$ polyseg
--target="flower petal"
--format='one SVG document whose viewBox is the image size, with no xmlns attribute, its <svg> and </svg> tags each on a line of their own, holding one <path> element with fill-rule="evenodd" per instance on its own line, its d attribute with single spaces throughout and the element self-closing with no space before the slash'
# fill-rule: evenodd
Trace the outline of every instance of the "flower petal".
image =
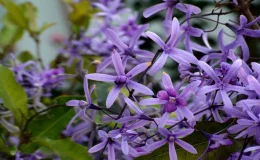
<svg viewBox="0 0 260 160">
<path fill-rule="evenodd" d="M 178 36 L 180 32 L 180 25 L 178 20 L 176 20 L 178 19 L 174 17 L 172 23 L 171 30 L 171 34 L 170 38 L 167 43 L 168 46 L 172 47 L 174 46 L 176 41 L 178 38 Z"/>
<path fill-rule="evenodd" d="M 113 58 L 109 57 L 107 58 L 106 58 L 99 64 L 97 68 L 97 72 L 100 72 L 104 70 L 104 68 L 105 70 L 107 66 L 112 63 L 112 59 Z"/>
<path fill-rule="evenodd" d="M 167 8 L 167 7 L 166 3 L 161 3 L 156 5 L 155 5 L 146 9 L 143 13 L 143 15 L 146 19 L 147 18 L 156 13 Z"/>
<path fill-rule="evenodd" d="M 169 154 L 170 160 L 178 160 L 175 148 L 174 143 L 175 142 L 169 142 Z"/>
<path fill-rule="evenodd" d="M 206 63 L 202 61 L 199 61 L 198 64 L 207 74 L 208 75 L 216 82 L 220 82 L 220 79 L 219 78 L 213 69 Z"/>
<path fill-rule="evenodd" d="M 146 35 L 151 39 L 162 48 L 165 48 L 165 44 L 163 40 L 156 34 L 153 32 L 148 31 L 147 30 Z"/>
<path fill-rule="evenodd" d="M 106 141 L 102 142 L 92 147 L 88 150 L 88 153 L 94 153 L 99 151 L 105 147 L 106 143 Z"/>
<path fill-rule="evenodd" d="M 105 74 L 98 73 L 95 73 L 91 74 L 87 74 L 85 77 L 85 78 L 97 81 L 110 82 L 114 82 L 116 80 L 116 76 L 113 76 Z"/>
<path fill-rule="evenodd" d="M 107 148 L 108 146 L 108 160 L 116 160 L 115 156 L 115 152 L 113 143 L 108 143 Z"/>
<path fill-rule="evenodd" d="M 140 100 L 140 105 L 149 105 L 164 104 L 168 102 L 165 100 L 161 100 L 158 98 L 149 98 L 145 99 L 141 101 Z"/>
<path fill-rule="evenodd" d="M 193 146 L 186 142 L 179 139 L 176 139 L 175 142 L 176 143 L 184 149 L 189 152 L 195 154 L 197 154 L 197 151 Z"/>
<path fill-rule="evenodd" d="M 124 44 L 113 30 L 108 28 L 109 29 L 104 30 L 106 31 L 104 32 L 108 39 L 115 45 L 121 50 L 119 51 L 123 51 L 127 49 L 129 47 L 125 44 Z"/>
<path fill-rule="evenodd" d="M 129 107 L 135 111 L 135 112 L 139 114 L 143 114 L 143 111 L 138 107 L 134 104 L 134 102 L 127 97 L 123 95 L 123 98 Z"/>
<path fill-rule="evenodd" d="M 117 86 L 113 87 L 113 89 L 109 92 L 106 102 L 106 107 L 109 108 L 111 107 L 117 98 L 119 94 L 122 87 Z"/>
<path fill-rule="evenodd" d="M 164 139 L 153 143 L 148 146 L 148 148 L 152 151 L 159 148 L 168 142 L 166 141 L 168 140 Z"/>
<path fill-rule="evenodd" d="M 131 78 L 142 72 L 147 69 L 147 66 L 148 68 L 150 64 L 148 61 L 147 63 L 143 63 L 139 64 L 130 70 L 126 75 L 128 78 Z"/>
<path fill-rule="evenodd" d="M 168 57 L 168 55 L 163 52 L 159 58 L 157 60 L 148 71 L 149 76 L 150 75 L 153 75 L 158 72 L 158 71 L 162 69 L 166 62 Z"/>
<path fill-rule="evenodd" d="M 128 155 L 129 151 L 129 147 L 127 141 L 126 141 L 122 139 L 121 146 L 122 152 L 126 155 Z"/>
<path fill-rule="evenodd" d="M 148 28 L 149 24 L 144 24 L 146 25 L 143 25 L 136 31 L 131 39 L 129 46 L 129 48 L 133 48 L 132 49 L 134 48 L 137 41 L 143 32 Z"/>
<path fill-rule="evenodd" d="M 225 91 L 221 90 L 219 90 L 220 93 L 223 101 L 224 103 L 224 107 L 232 107 L 233 105 L 228 95 Z"/>
<path fill-rule="evenodd" d="M 171 88 L 175 88 L 174 87 L 171 80 L 170 76 L 165 72 L 163 72 L 162 81 L 163 85 L 165 89 Z"/>
<path fill-rule="evenodd" d="M 254 90 L 259 96 L 260 94 L 260 83 L 255 79 L 256 78 L 250 75 L 248 75 L 247 79 L 249 84 L 248 88 L 251 90 Z"/>
<path fill-rule="evenodd" d="M 242 65 L 242 61 L 239 59 L 237 60 L 232 64 L 227 73 L 223 79 L 222 81 L 226 83 L 228 83 L 233 77 L 237 76 L 237 74 L 240 69 Z"/>
<path fill-rule="evenodd" d="M 188 52 L 177 48 L 174 48 L 172 49 L 173 53 L 171 53 L 182 58 L 191 63 L 196 64 L 198 63 L 198 61 L 196 57 L 192 54 Z"/>
<path fill-rule="evenodd" d="M 111 58 L 112 56 L 112 61 L 115 69 L 117 73 L 117 74 L 123 76 L 121 75 L 125 75 L 124 66 L 123 68 L 122 60 L 119 54 L 116 50 L 113 50 L 112 54 Z"/>
<path fill-rule="evenodd" d="M 71 100 L 67 102 L 66 105 L 66 106 L 70 106 L 77 107 L 79 106 L 79 102 L 81 101 L 78 100 Z"/>
<path fill-rule="evenodd" d="M 154 95 L 153 91 L 147 87 L 143 85 L 133 81 L 129 80 L 129 83 L 128 81 L 127 86 L 137 91 L 138 92 L 142 93 L 146 95 Z"/>
<path fill-rule="evenodd" d="M 178 107 L 178 111 L 179 109 L 182 113 L 184 117 L 185 117 L 190 121 L 194 120 L 194 116 L 192 112 L 185 106 L 180 106 L 182 107 Z"/>
</svg>

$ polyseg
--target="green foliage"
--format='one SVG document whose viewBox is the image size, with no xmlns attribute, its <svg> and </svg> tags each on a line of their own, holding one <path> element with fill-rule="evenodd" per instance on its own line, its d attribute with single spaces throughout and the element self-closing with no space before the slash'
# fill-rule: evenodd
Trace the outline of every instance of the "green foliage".
<svg viewBox="0 0 260 160">
<path fill-rule="evenodd" d="M 88 149 L 85 147 L 70 140 L 71 139 L 54 140 L 46 139 L 42 139 L 38 141 L 40 145 L 49 148 L 55 152 L 61 159 L 62 160 L 89 160 L 94 159 L 87 153 Z"/>
<path fill-rule="evenodd" d="M 12 71 L 11 72 L 8 68 L 1 65 L 0 66 L 0 76 L 1 74 L 0 83 L 0 97 L 3 101 L 5 107 L 9 109 L 13 112 L 16 124 L 21 127 L 23 123 L 28 116 L 27 100 L 27 96 L 24 90 L 16 81 Z"/>
<path fill-rule="evenodd" d="M 0 151 L 4 153 L 9 153 L 10 151 L 8 147 L 7 147 L 2 139 L 0 139 Z"/>
<path fill-rule="evenodd" d="M 75 33 L 79 33 L 81 27 L 82 28 L 87 28 L 94 13 L 96 13 L 97 10 L 93 8 L 92 7 L 90 2 L 86 0 L 84 0 L 78 3 L 74 3 L 70 0 L 64 0 L 64 2 L 68 4 L 72 9 L 72 10 L 69 15 L 69 18 L 73 25 L 73 30 Z"/>
<path fill-rule="evenodd" d="M 37 138 L 45 138 L 56 139 L 60 138 L 61 133 L 63 129 L 64 129 L 71 119 L 75 114 L 75 112 L 73 108 L 72 107 L 68 107 L 65 105 L 67 101 L 74 99 L 85 99 L 85 97 L 79 96 L 61 96 L 55 99 L 56 105 L 56 107 L 53 107 L 48 113 L 48 114 L 41 115 L 36 118 L 30 123 L 28 128 L 30 133 L 32 137 Z"/>
<path fill-rule="evenodd" d="M 17 58 L 19 60 L 23 63 L 28 62 L 26 61 L 33 60 L 34 59 L 33 55 L 28 51 L 24 51 L 20 53 Z"/>
<path fill-rule="evenodd" d="M 0 32 L 0 47 L 4 48 L 5 51 L 6 49 L 8 53 L 8 49 L 12 47 L 16 42 L 22 38 L 24 31 L 30 32 L 29 33 L 32 38 L 38 37 L 37 36 L 50 27 L 54 25 L 54 23 L 47 23 L 40 27 L 37 26 L 37 8 L 30 2 L 26 2 L 19 4 L 14 3 L 12 0 L 0 0 L 0 4 L 7 10 L 5 17 L 4 15 L 3 24 L 4 24 Z"/>
<path fill-rule="evenodd" d="M 195 132 L 190 135 L 182 139 L 185 141 L 189 143 L 195 147 L 198 153 L 199 154 L 193 154 L 188 152 L 180 147 L 176 144 L 175 145 L 176 150 L 178 158 L 178 160 L 197 160 L 204 152 L 207 147 L 208 143 L 207 139 L 201 134 L 199 132 Z M 234 140 L 232 145 L 230 146 L 223 146 L 218 149 L 212 151 L 208 153 L 207 154 L 204 158 L 206 160 L 212 160 L 227 159 L 230 154 L 242 148 L 243 142 L 244 141 L 239 142 L 241 141 Z M 167 144 L 162 147 L 156 150 L 150 154 L 135 159 L 140 160 L 152 160 L 150 159 L 157 160 L 168 160 L 169 158 L 169 153 L 168 144 Z M 201 130 L 211 133 L 214 133 L 223 129 L 228 126 L 229 122 L 223 124 L 215 122 L 210 122 L 206 121 L 208 122 L 201 122 L 196 125 L 195 128 Z"/>
</svg>

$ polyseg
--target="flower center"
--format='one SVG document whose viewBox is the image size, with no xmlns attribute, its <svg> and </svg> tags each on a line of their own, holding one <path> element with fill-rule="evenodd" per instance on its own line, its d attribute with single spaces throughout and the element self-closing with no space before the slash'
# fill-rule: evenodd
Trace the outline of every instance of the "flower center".
<svg viewBox="0 0 260 160">
<path fill-rule="evenodd" d="M 86 108 L 84 107 L 88 106 L 88 103 L 84 101 L 81 100 L 81 102 L 80 100 L 78 104 L 81 109 Z"/>
<path fill-rule="evenodd" d="M 127 83 L 128 79 L 126 76 L 117 76 L 116 80 L 113 82 L 117 85 L 123 85 Z"/>
<path fill-rule="evenodd" d="M 174 7 L 178 2 L 179 4 L 179 0 L 165 0 L 166 5 L 171 8 Z"/>
<path fill-rule="evenodd" d="M 172 49 L 169 47 L 165 47 L 164 50 L 165 53 L 168 54 L 172 53 Z"/>
<path fill-rule="evenodd" d="M 170 142 L 174 142 L 175 141 L 175 137 L 173 136 L 169 136 L 168 139 Z"/>
<path fill-rule="evenodd" d="M 169 97 L 169 102 L 174 103 L 176 102 L 176 98 L 174 97 Z"/>
<path fill-rule="evenodd" d="M 134 53 L 133 54 L 132 49 L 129 48 L 125 50 L 124 54 L 130 56 L 134 58 L 136 57 Z"/>
<path fill-rule="evenodd" d="M 222 90 L 224 90 L 227 86 L 227 84 L 223 82 L 219 82 L 217 85 L 218 88 Z"/>
</svg>

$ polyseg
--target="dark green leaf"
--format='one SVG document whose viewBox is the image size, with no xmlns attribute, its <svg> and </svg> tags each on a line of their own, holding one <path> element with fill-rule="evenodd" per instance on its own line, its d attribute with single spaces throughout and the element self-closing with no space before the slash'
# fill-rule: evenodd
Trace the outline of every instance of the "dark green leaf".
<svg viewBox="0 0 260 160">
<path fill-rule="evenodd" d="M 38 141 L 41 145 L 49 148 L 53 150 L 61 159 L 62 160 L 89 160 L 93 159 L 88 153 L 88 149 L 85 147 L 70 140 L 71 139 L 55 140 L 46 139 L 42 139 Z"/>
<path fill-rule="evenodd" d="M 75 114 L 75 112 L 73 108 L 65 105 L 67 101 L 74 99 L 85 99 L 85 97 L 79 96 L 62 96 L 55 99 L 56 105 L 56 107 L 55 107 L 49 111 L 47 115 L 43 115 L 36 118 L 30 123 L 28 128 L 32 135 L 32 137 L 38 137 L 36 138 L 42 137 L 54 139 L 58 139 L 61 135 L 61 131 L 64 129 L 71 119 Z"/>
<path fill-rule="evenodd" d="M 0 139 L 0 151 L 4 153 L 9 153 L 10 151 L 11 150 L 7 147 L 2 139 Z"/>
<path fill-rule="evenodd" d="M 24 51 L 20 53 L 17 58 L 18 59 L 23 63 L 29 61 L 29 60 L 33 60 L 34 58 L 32 54 L 28 51 Z"/>
<path fill-rule="evenodd" d="M 12 71 L 11 72 L 8 68 L 1 65 L 0 66 L 0 76 L 1 74 L 0 83 L 0 97 L 3 101 L 4 102 L 4 106 L 11 110 L 13 112 L 15 119 L 17 125 L 18 123 L 18 126 L 21 126 L 24 121 L 28 116 L 27 100 L 27 96 L 24 90 L 16 81 Z"/>
</svg>

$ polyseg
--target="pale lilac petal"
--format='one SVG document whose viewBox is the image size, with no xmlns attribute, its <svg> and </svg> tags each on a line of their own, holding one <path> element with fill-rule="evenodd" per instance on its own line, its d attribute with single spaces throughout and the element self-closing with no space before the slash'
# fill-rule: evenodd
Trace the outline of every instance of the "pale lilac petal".
<svg viewBox="0 0 260 160">
<path fill-rule="evenodd" d="M 154 56 L 155 55 L 151 52 L 146 50 L 136 49 L 134 49 L 133 52 L 135 54 L 141 58 L 143 59 L 141 60 L 145 59 L 149 60 L 150 62 L 151 60 Z"/>
<path fill-rule="evenodd" d="M 153 91 L 147 87 L 139 83 L 129 80 L 129 83 L 128 81 L 127 86 L 133 89 L 138 92 L 142 93 L 146 95 L 154 95 Z"/>
<path fill-rule="evenodd" d="M 188 135 L 192 134 L 194 131 L 194 129 L 183 129 L 185 130 L 181 130 L 174 133 L 175 136 L 178 137 L 186 137 Z"/>
<path fill-rule="evenodd" d="M 228 132 L 232 134 L 235 134 L 248 127 L 246 126 L 242 126 L 238 124 L 236 125 L 234 125 L 229 128 L 228 127 Z"/>
<path fill-rule="evenodd" d="M 170 134 L 171 136 L 171 133 L 168 129 L 164 128 L 159 128 L 158 130 L 160 134 L 167 138 Z"/>
<path fill-rule="evenodd" d="M 167 100 L 161 100 L 158 98 L 148 98 L 146 99 L 145 99 L 141 101 L 140 100 L 140 105 L 150 105 L 163 104 L 167 103 Z"/>
<path fill-rule="evenodd" d="M 260 95 L 260 83 L 255 79 L 256 78 L 250 75 L 247 77 L 247 79 L 249 84 L 248 88 L 252 90 L 256 91 L 256 93 Z"/>
<path fill-rule="evenodd" d="M 84 91 L 86 99 L 88 104 L 91 104 L 92 102 L 89 89 L 88 84 L 88 80 L 85 76 L 84 81 Z"/>
<path fill-rule="evenodd" d="M 178 106 L 178 111 L 179 109 L 182 113 L 184 117 L 185 117 L 190 121 L 194 120 L 194 116 L 192 112 L 186 107 L 184 106 L 180 106 L 179 108 Z"/>
<path fill-rule="evenodd" d="M 244 28 L 243 31 L 243 35 L 250 37 L 259 38 L 260 36 L 260 31 L 258 30 L 248 29 Z"/>
<path fill-rule="evenodd" d="M 170 160 L 178 160 L 175 148 L 174 143 L 175 142 L 169 142 L 169 154 Z"/>
<path fill-rule="evenodd" d="M 257 117 L 251 112 L 249 111 L 247 111 L 247 113 L 253 120 L 257 122 L 258 121 L 259 121 Z"/>
<path fill-rule="evenodd" d="M 161 147 L 168 142 L 166 141 L 168 140 L 164 139 L 153 143 L 148 146 L 148 148 L 152 151 Z"/>
<path fill-rule="evenodd" d="M 173 10 L 173 9 L 168 7 L 166 13 L 165 20 L 172 20 Z"/>
<path fill-rule="evenodd" d="M 223 101 L 224 103 L 224 107 L 232 107 L 233 106 L 231 101 L 228 95 L 225 91 L 221 90 L 219 90 L 220 93 Z"/>
<path fill-rule="evenodd" d="M 163 72 L 162 81 L 163 85 L 165 89 L 171 88 L 175 88 L 174 87 L 171 80 L 170 76 L 165 72 Z"/>
<path fill-rule="evenodd" d="M 249 147 L 244 150 L 244 152 L 246 152 L 258 150 L 260 149 L 260 146 L 252 146 L 254 147 Z"/>
<path fill-rule="evenodd" d="M 179 96 L 180 97 L 186 100 L 190 97 L 190 95 L 195 93 L 198 89 L 199 84 L 200 86 L 200 81 L 196 81 L 192 82 L 185 87 L 185 88 Z"/>
<path fill-rule="evenodd" d="M 114 86 L 116 87 L 112 87 L 114 88 L 109 92 L 106 102 L 106 107 L 109 108 L 111 107 L 117 98 L 119 94 L 122 87 Z"/>
<path fill-rule="evenodd" d="M 250 135 L 248 134 L 255 132 L 256 128 L 255 126 L 252 126 L 243 131 L 234 138 L 237 139 L 242 137 L 246 135 Z"/>
<path fill-rule="evenodd" d="M 81 101 L 78 100 L 71 100 L 67 102 L 66 105 L 66 106 L 70 106 L 77 107 L 79 106 L 79 102 Z"/>
<path fill-rule="evenodd" d="M 103 130 L 99 130 L 98 133 L 99 137 L 102 138 L 107 139 L 108 138 L 108 134 L 104 131 Z"/>
<path fill-rule="evenodd" d="M 95 73 L 91 74 L 87 74 L 85 77 L 85 78 L 97 81 L 110 82 L 114 82 L 116 80 L 116 76 L 113 76 L 105 74 L 98 73 Z"/>
<path fill-rule="evenodd" d="M 97 152 L 101 150 L 105 147 L 106 143 L 106 141 L 103 142 L 98 144 L 92 147 L 88 150 L 88 153 L 93 153 Z"/>
<path fill-rule="evenodd" d="M 138 107 L 134 104 L 134 102 L 127 97 L 125 96 L 123 96 L 123 98 L 129 107 L 135 111 L 136 113 L 141 114 L 144 112 Z"/>
<path fill-rule="evenodd" d="M 71 126 L 74 121 L 80 116 L 83 115 L 85 110 L 81 110 L 77 112 L 75 116 L 73 116 L 73 117 L 68 124 L 66 128 L 67 131 Z"/>
<path fill-rule="evenodd" d="M 168 56 L 167 54 L 163 52 L 159 58 L 157 60 L 152 66 L 149 70 L 148 73 L 149 75 L 153 75 L 163 68 L 163 67 L 165 64 L 167 60 Z"/>
<path fill-rule="evenodd" d="M 260 100 L 258 99 L 245 99 L 247 100 L 242 100 L 236 103 L 237 108 L 238 107 L 242 107 L 243 108 L 246 104 L 246 106 L 251 107 L 256 106 L 260 104 Z"/>
<path fill-rule="evenodd" d="M 228 83 L 233 77 L 237 76 L 237 74 L 240 69 L 242 65 L 242 61 L 239 59 L 237 60 L 233 63 L 225 76 L 222 81 Z"/>
<path fill-rule="evenodd" d="M 181 11 L 185 13 L 189 12 L 188 11 L 189 9 L 192 13 L 196 14 L 199 14 L 201 11 L 202 10 L 198 7 L 193 5 L 181 3 L 178 3 L 175 7 L 175 8 L 180 10 Z"/>
<path fill-rule="evenodd" d="M 175 52 L 177 53 L 172 54 L 168 54 L 170 58 L 177 62 L 177 63 L 182 64 L 189 65 L 189 63 L 185 58 L 180 55 L 182 54 Z"/>
<path fill-rule="evenodd" d="M 148 68 L 150 64 L 148 61 L 147 63 L 143 63 L 139 64 L 130 70 L 126 75 L 127 77 L 131 78 L 142 72 L 147 69 L 147 66 Z"/>
<path fill-rule="evenodd" d="M 127 141 L 123 140 L 122 139 L 121 146 L 122 152 L 126 155 L 128 155 L 129 151 L 129 147 Z"/>
<path fill-rule="evenodd" d="M 107 66 L 112 63 L 112 59 L 113 58 L 109 57 L 107 58 L 106 58 L 99 64 L 97 68 L 97 72 L 100 72 L 104 70 L 104 68 L 105 70 Z"/>
<path fill-rule="evenodd" d="M 108 9 L 104 4 L 100 3 L 92 3 L 94 7 L 96 7 L 102 10 L 103 11 L 108 11 Z"/>
<path fill-rule="evenodd" d="M 148 31 L 147 30 L 146 35 L 151 39 L 162 48 L 165 48 L 165 44 L 163 40 L 156 34 L 153 32 Z"/>
<path fill-rule="evenodd" d="M 191 145 L 186 142 L 179 139 L 176 139 L 175 142 L 176 143 L 184 149 L 189 152 L 195 154 L 197 154 L 197 152 L 195 148 Z"/>
<path fill-rule="evenodd" d="M 116 160 L 115 156 L 115 152 L 113 143 L 108 143 L 107 148 L 108 146 L 108 160 Z"/>
<path fill-rule="evenodd" d="M 171 35 L 169 41 L 167 43 L 168 46 L 172 47 L 176 44 L 175 43 L 178 38 L 178 36 L 180 32 L 180 25 L 178 20 L 176 19 L 178 18 L 173 18 L 171 29 Z"/>
<path fill-rule="evenodd" d="M 112 54 L 111 58 L 112 56 L 112 61 L 115 69 L 117 73 L 117 74 L 122 76 L 125 75 L 124 66 L 123 68 L 122 60 L 119 54 L 116 50 L 113 50 Z"/>
<path fill-rule="evenodd" d="M 243 119 L 239 119 L 238 121 L 237 119 L 237 123 L 241 125 L 248 125 L 251 126 L 249 125 L 254 125 L 254 121 L 252 120 Z"/>
<path fill-rule="evenodd" d="M 243 60 L 246 61 L 250 58 L 249 57 L 250 54 L 248 46 L 243 36 L 242 35 L 238 35 L 237 38 L 238 40 L 237 41 L 239 42 L 242 49 L 243 56 Z"/>
<path fill-rule="evenodd" d="M 219 114 L 217 109 L 215 109 L 211 111 L 212 114 L 216 122 L 223 123 L 223 121 L 220 115 L 221 114 Z"/>
<path fill-rule="evenodd" d="M 221 29 L 218 35 L 218 43 L 220 47 L 220 48 L 224 54 L 225 51 L 225 46 L 223 40 L 224 42 L 224 31 L 225 30 Z"/>
<path fill-rule="evenodd" d="M 108 39 L 115 45 L 121 50 L 119 51 L 123 51 L 127 49 L 129 47 L 123 43 L 117 35 L 112 29 L 106 29 L 105 32 L 104 32 Z"/>
<path fill-rule="evenodd" d="M 159 127 L 162 127 L 160 128 L 164 127 L 164 126 L 168 120 L 170 115 L 170 113 L 169 112 L 165 112 L 161 118 L 159 123 Z"/>
<path fill-rule="evenodd" d="M 220 79 L 219 78 L 213 69 L 206 63 L 202 61 L 199 61 L 198 64 L 201 68 L 202 69 L 208 74 L 206 75 L 209 75 L 214 81 L 218 83 L 219 81 L 220 83 Z"/>
<path fill-rule="evenodd" d="M 226 89 L 229 91 L 235 91 L 239 93 L 245 94 L 249 93 L 245 90 L 245 87 L 232 85 L 227 85 Z"/>
<path fill-rule="evenodd" d="M 156 13 L 167 8 L 167 7 L 166 3 L 161 3 L 156 5 L 155 5 L 146 9 L 143 13 L 143 15 L 146 19 L 147 18 Z"/>
<path fill-rule="evenodd" d="M 197 93 L 198 95 L 202 94 L 203 95 L 207 93 L 211 92 L 218 89 L 219 88 L 215 85 L 211 85 L 209 86 L 204 86 L 200 89 L 199 89 Z"/>
<path fill-rule="evenodd" d="M 131 39 L 129 46 L 129 48 L 132 48 L 133 49 L 137 41 L 143 32 L 148 28 L 149 24 L 144 24 L 146 25 L 142 25 L 135 33 Z"/>
<path fill-rule="evenodd" d="M 198 62 L 197 58 L 192 54 L 188 52 L 177 48 L 173 48 L 172 51 L 174 52 L 170 54 L 173 54 L 177 56 L 180 56 L 181 57 L 187 61 L 194 64 L 197 64 Z"/>
</svg>

